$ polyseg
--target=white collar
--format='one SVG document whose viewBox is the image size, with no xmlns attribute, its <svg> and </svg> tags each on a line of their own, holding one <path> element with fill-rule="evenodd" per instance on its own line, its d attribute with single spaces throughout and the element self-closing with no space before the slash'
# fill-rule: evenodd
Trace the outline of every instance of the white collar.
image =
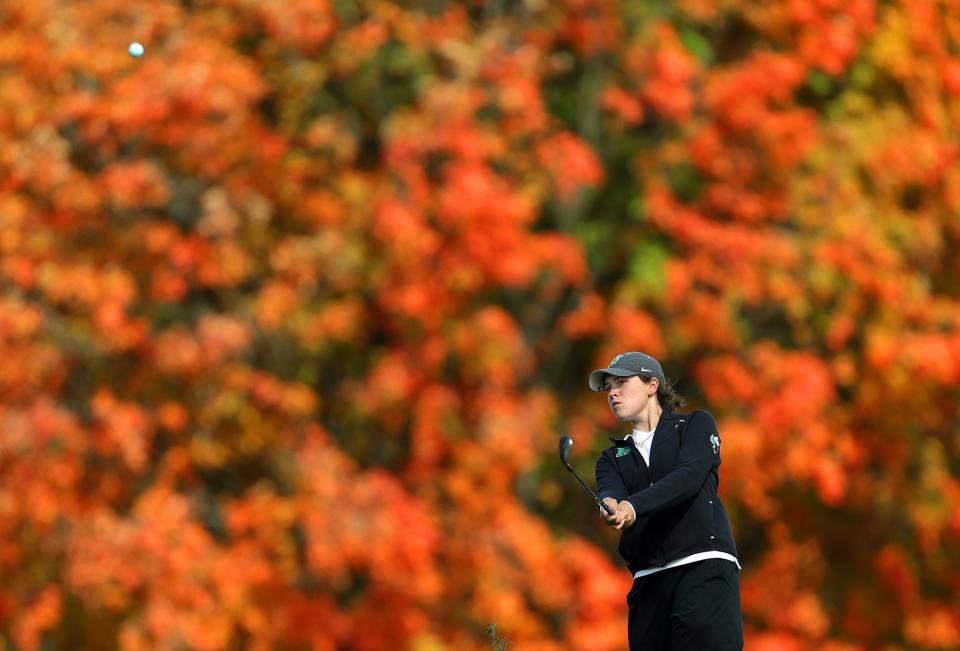
<svg viewBox="0 0 960 651">
<path fill-rule="evenodd" d="M 633 438 L 635 444 L 638 448 L 646 446 L 648 442 L 650 442 L 656 430 L 655 428 L 650 431 L 642 431 L 634 429 L 629 436 Z"/>
</svg>

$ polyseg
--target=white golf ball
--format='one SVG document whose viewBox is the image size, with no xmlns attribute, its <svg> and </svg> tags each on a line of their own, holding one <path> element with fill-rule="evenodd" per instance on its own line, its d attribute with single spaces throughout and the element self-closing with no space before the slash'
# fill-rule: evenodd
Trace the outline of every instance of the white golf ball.
<svg viewBox="0 0 960 651">
<path fill-rule="evenodd" d="M 133 57 L 138 58 L 144 54 L 144 48 L 142 44 L 138 42 L 134 42 L 129 45 L 128 50 L 129 54 Z"/>
</svg>

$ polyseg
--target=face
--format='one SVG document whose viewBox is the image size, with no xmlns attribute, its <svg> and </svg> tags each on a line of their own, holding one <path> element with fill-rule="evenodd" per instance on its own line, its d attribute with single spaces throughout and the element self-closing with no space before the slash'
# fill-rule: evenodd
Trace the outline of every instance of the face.
<svg viewBox="0 0 960 651">
<path fill-rule="evenodd" d="M 657 404 L 656 392 L 658 385 L 658 380 L 654 378 L 647 382 L 640 376 L 619 377 L 607 375 L 604 381 L 603 389 L 607 392 L 608 404 L 614 416 L 621 422 L 637 422 L 648 407 Z"/>
</svg>

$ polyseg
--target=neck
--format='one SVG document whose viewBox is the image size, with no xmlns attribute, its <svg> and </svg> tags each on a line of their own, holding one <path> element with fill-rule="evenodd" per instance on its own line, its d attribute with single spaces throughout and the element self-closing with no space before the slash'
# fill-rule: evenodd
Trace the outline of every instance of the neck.
<svg viewBox="0 0 960 651">
<path fill-rule="evenodd" d="M 656 427 L 661 415 L 663 411 L 658 402 L 652 401 L 643 412 L 639 413 L 639 417 L 634 423 L 634 428 L 641 431 L 653 431 Z"/>
</svg>

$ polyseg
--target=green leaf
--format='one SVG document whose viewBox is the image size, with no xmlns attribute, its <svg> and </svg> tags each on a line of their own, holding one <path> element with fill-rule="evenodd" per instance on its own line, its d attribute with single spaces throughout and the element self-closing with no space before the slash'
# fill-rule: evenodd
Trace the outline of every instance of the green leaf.
<svg viewBox="0 0 960 651">
<path fill-rule="evenodd" d="M 661 242 L 649 241 L 640 245 L 635 251 L 630 259 L 628 272 L 630 279 L 643 289 L 651 290 L 658 294 L 663 292 L 666 287 L 666 281 L 665 266 L 670 257 L 669 251 Z"/>
<path fill-rule="evenodd" d="M 832 84 L 831 79 L 825 74 L 814 69 L 809 75 L 807 79 L 807 85 L 815 94 L 823 96 L 829 94 Z"/>
<path fill-rule="evenodd" d="M 715 59 L 713 49 L 708 39 L 694 29 L 687 27 L 681 27 L 679 30 L 679 37 L 685 48 L 699 60 L 703 64 L 711 65 Z"/>
</svg>

